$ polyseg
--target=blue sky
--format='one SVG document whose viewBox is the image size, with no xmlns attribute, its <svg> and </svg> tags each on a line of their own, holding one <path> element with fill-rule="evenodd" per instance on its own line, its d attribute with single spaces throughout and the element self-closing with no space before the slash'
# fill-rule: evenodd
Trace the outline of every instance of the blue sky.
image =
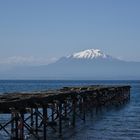
<svg viewBox="0 0 140 140">
<path fill-rule="evenodd" d="M 33 63 L 47 63 L 54 60 L 59 57 L 71 54 L 71 53 L 90 48 L 98 48 L 111 55 L 127 60 L 140 61 L 140 20 L 139 16 L 140 12 L 140 0 L 39 0 L 4 0 L 0 2 L 0 62 L 7 62 L 11 63 L 16 60 L 21 61 Z"/>
</svg>

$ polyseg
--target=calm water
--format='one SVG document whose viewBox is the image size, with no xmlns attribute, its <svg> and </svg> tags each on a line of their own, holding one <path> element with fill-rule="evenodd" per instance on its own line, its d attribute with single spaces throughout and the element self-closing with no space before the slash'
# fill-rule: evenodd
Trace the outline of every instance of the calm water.
<svg viewBox="0 0 140 140">
<path fill-rule="evenodd" d="M 65 86 L 89 85 L 96 84 L 129 84 L 132 86 L 131 93 L 131 101 L 122 107 L 118 108 L 114 108 L 104 111 L 101 112 L 97 115 L 92 118 L 91 117 L 87 117 L 86 123 L 77 124 L 76 128 L 73 130 L 71 137 L 67 138 L 63 138 L 65 139 L 74 140 L 140 140 L 140 81 L 41 81 L 37 80 L 35 81 L 0 81 L 0 92 L 3 93 L 11 92 L 24 91 L 36 91 L 41 90 L 56 89 Z M 2 139 L 2 135 L 0 131 L 1 140 Z"/>
</svg>

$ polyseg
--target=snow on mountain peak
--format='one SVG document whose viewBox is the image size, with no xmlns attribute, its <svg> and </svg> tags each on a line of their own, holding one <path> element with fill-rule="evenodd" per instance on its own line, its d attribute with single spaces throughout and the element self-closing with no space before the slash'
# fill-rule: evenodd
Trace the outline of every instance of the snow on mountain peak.
<svg viewBox="0 0 140 140">
<path fill-rule="evenodd" d="M 104 58 L 104 59 L 109 57 L 109 55 L 107 55 L 100 50 L 98 49 L 89 49 L 87 50 L 81 51 L 77 53 L 72 54 L 71 56 L 68 56 L 68 58 L 81 59 L 89 59 L 100 58 Z"/>
</svg>

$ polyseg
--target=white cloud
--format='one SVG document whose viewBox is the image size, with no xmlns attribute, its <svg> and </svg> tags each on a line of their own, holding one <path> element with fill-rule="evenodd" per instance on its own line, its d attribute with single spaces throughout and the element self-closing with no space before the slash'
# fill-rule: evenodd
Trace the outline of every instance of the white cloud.
<svg viewBox="0 0 140 140">
<path fill-rule="evenodd" d="M 0 59 L 0 64 L 11 64 L 16 65 L 14 64 L 19 65 L 25 64 L 24 65 L 26 64 L 27 65 L 45 65 L 56 61 L 58 59 L 54 58 L 47 58 L 37 57 L 39 58 L 32 56 L 11 56 L 13 57 L 1 58 Z"/>
</svg>

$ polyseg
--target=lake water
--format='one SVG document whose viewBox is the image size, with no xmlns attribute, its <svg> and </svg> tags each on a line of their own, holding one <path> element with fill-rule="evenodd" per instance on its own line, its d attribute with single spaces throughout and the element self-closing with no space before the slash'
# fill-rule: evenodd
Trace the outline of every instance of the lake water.
<svg viewBox="0 0 140 140">
<path fill-rule="evenodd" d="M 73 130 L 72 135 L 63 139 L 76 140 L 140 140 L 140 81 L 58 81 L 60 80 L 55 81 L 35 80 L 26 81 L 24 80 L 18 81 L 20 80 L 2 80 L 4 81 L 0 81 L 0 92 L 1 94 L 9 92 L 30 91 L 36 91 L 43 90 L 56 89 L 60 88 L 64 86 L 68 86 L 89 85 L 100 84 L 104 85 L 117 84 L 117 85 L 122 84 L 127 84 L 131 85 L 131 98 L 130 102 L 125 105 L 121 107 L 117 108 L 106 109 L 98 114 L 93 116 L 92 118 L 87 116 L 86 123 L 81 123 L 77 124 L 75 129 Z M 3 140 L 2 134 L 0 131 L 0 135 L 1 139 L 0 140 Z M 1 117 L 0 120 L 2 119 Z"/>
</svg>

